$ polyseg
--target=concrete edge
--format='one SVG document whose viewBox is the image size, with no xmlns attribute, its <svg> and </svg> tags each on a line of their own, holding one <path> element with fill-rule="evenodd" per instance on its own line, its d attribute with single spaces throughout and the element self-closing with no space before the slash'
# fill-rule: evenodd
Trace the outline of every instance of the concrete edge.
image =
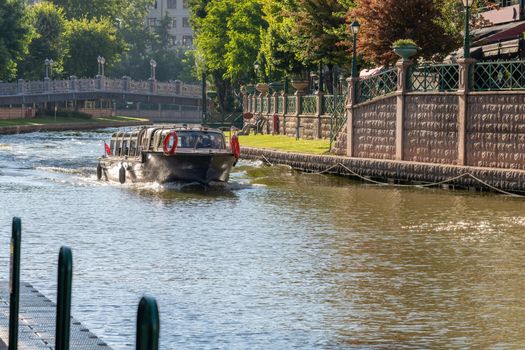
<svg viewBox="0 0 525 350">
<path fill-rule="evenodd" d="M 525 171 L 513 169 L 487 168 L 467 166 L 423 163 L 403 161 L 358 158 L 330 155 L 315 155 L 242 147 L 240 156 L 245 159 L 261 160 L 276 164 L 287 165 L 294 169 L 312 173 L 319 172 L 367 180 L 377 180 L 385 183 L 411 184 L 418 185 L 426 184 L 447 185 L 466 189 L 491 190 L 496 192 L 506 191 L 514 193 L 525 193 Z"/>
</svg>

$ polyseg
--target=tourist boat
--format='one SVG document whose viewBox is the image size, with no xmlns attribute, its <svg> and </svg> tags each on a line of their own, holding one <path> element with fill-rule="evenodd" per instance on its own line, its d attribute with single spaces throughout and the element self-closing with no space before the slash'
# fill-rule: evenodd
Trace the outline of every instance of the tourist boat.
<svg viewBox="0 0 525 350">
<path fill-rule="evenodd" d="M 170 125 L 144 126 L 128 132 L 117 132 L 112 135 L 109 145 L 105 143 L 105 155 L 100 158 L 97 168 L 97 178 L 123 183 L 128 182 L 156 182 L 160 183 L 175 182 L 196 182 L 207 185 L 213 182 L 227 182 L 232 168 L 236 163 L 240 155 L 240 148 L 237 136 L 233 134 L 227 146 L 225 134 L 220 130 L 198 125 L 183 125 Z"/>
</svg>

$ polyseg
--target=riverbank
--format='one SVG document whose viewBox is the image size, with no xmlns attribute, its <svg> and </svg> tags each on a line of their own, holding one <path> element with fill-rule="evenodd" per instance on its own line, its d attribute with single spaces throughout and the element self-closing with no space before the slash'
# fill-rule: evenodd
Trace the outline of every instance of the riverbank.
<svg viewBox="0 0 525 350">
<path fill-rule="evenodd" d="M 47 131 L 84 130 L 89 130 L 113 127 L 134 126 L 151 124 L 150 119 L 140 118 L 136 118 L 120 116 L 112 117 L 89 118 L 71 117 L 42 117 L 27 119 L 18 119 L 0 120 L 0 134 L 14 134 Z"/>
<path fill-rule="evenodd" d="M 312 173 L 330 174 L 349 177 L 377 185 L 432 187 L 456 188 L 485 191 L 492 191 L 507 194 L 516 194 L 525 195 L 525 171 L 521 170 L 448 165 L 401 161 L 369 159 L 329 155 L 319 155 L 245 147 L 241 148 L 241 157 L 245 159 L 262 160 L 271 165 L 276 164 L 287 165 L 296 170 Z"/>
</svg>

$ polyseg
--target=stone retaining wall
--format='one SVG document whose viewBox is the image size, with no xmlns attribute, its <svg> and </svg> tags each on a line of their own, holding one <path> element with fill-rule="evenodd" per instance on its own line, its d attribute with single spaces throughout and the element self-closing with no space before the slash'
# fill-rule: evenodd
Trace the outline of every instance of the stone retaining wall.
<svg viewBox="0 0 525 350">
<path fill-rule="evenodd" d="M 394 159 L 396 152 L 396 137 L 395 133 L 396 127 L 396 97 L 391 97 L 372 103 L 368 103 L 355 107 L 353 119 L 353 142 L 354 156 L 362 158 L 387 159 Z"/>
<path fill-rule="evenodd" d="M 517 94 L 480 94 L 469 97 L 469 112 L 467 121 L 466 134 L 467 164 L 476 166 L 519 169 L 525 169 L 525 95 Z"/>
<path fill-rule="evenodd" d="M 459 177 L 447 183 L 450 185 L 465 188 L 489 189 L 482 184 L 477 180 L 465 174 L 471 174 L 482 181 L 501 190 L 519 193 L 525 193 L 525 171 L 519 170 L 474 167 L 401 161 L 354 158 L 337 156 L 313 155 L 241 147 L 241 158 L 246 159 L 269 161 L 273 164 L 281 164 L 290 166 L 294 169 L 309 172 L 323 172 L 330 168 L 333 168 L 326 173 L 357 178 L 366 177 L 379 180 L 385 182 L 390 181 L 419 184 L 424 183 L 436 183 Z"/>
<path fill-rule="evenodd" d="M 403 160 L 422 162 L 450 164 L 457 164 L 458 154 L 458 129 L 457 118 L 458 112 L 457 103 L 458 97 L 453 95 L 408 95 L 406 98 L 406 111 L 403 130 L 404 134 L 404 143 Z"/>
</svg>

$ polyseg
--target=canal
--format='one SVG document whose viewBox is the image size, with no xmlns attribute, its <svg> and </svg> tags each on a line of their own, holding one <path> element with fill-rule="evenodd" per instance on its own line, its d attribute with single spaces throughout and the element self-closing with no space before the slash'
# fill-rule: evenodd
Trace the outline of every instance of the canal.
<svg viewBox="0 0 525 350">
<path fill-rule="evenodd" d="M 57 252 L 62 244 L 72 247 L 74 256 L 73 315 L 115 349 L 132 349 L 134 345 L 136 308 L 142 294 L 156 297 L 161 311 L 161 349 L 293 349 L 388 348 L 519 348 L 525 343 L 525 200 L 496 195 L 432 189 L 379 187 L 330 176 L 301 174 L 284 167 L 269 167 L 257 162 L 242 161 L 232 174 L 231 185 L 210 187 L 150 184 L 138 186 L 101 183 L 95 180 L 96 161 L 111 130 L 95 132 L 38 133 L 0 137 L 0 277 L 8 278 L 10 225 L 13 215 L 23 218 L 22 278 L 55 301 Z"/>
</svg>

